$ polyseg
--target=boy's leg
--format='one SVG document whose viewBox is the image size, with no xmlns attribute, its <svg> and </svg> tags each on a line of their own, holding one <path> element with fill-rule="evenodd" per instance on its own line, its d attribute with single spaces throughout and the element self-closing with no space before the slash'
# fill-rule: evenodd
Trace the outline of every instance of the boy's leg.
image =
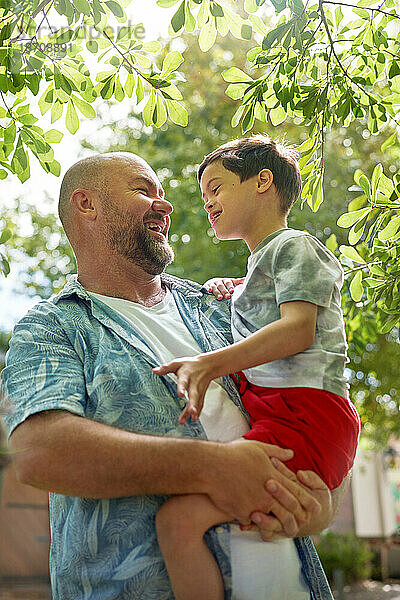
<svg viewBox="0 0 400 600">
<path fill-rule="evenodd" d="M 231 517 L 218 509 L 211 501 L 207 495 L 194 494 L 188 495 L 174 496 L 165 502 L 156 516 L 156 525 L 158 540 L 166 565 L 176 600 L 224 600 L 224 591 L 222 577 L 217 564 L 203 539 L 204 533 L 211 527 L 220 523 L 230 521 Z"/>
</svg>

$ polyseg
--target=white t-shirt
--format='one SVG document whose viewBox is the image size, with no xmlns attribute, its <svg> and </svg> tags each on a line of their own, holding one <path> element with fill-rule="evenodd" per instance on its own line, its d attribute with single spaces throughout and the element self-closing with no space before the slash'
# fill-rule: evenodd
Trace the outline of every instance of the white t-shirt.
<svg viewBox="0 0 400 600">
<path fill-rule="evenodd" d="M 263 542 L 258 531 L 242 532 L 238 525 L 231 525 L 231 558 L 233 585 L 233 600 L 309 600 L 310 593 L 301 573 L 301 564 L 293 541 L 288 539 L 271 542 Z M 183 356 L 193 356 L 201 353 L 201 349 L 184 323 L 176 306 L 172 293 L 168 291 L 165 298 L 159 303 L 149 308 L 127 300 L 89 293 L 115 310 L 131 323 L 159 358 L 161 364 Z M 249 430 L 248 423 L 241 412 L 230 399 L 227 393 L 217 381 L 211 383 L 207 391 L 200 421 L 209 439 L 215 441 L 229 441 L 239 438 Z M 182 399 L 182 408 L 186 404 Z"/>
</svg>

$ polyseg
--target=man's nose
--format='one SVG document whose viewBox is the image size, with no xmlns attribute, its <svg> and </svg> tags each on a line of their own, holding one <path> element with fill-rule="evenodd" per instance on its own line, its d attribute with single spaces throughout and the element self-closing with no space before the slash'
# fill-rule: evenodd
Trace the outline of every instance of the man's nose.
<svg viewBox="0 0 400 600">
<path fill-rule="evenodd" d="M 165 199 L 161 198 L 158 198 L 153 201 L 152 207 L 154 211 L 164 215 L 167 215 L 173 212 L 173 208 L 172 204 Z"/>
</svg>

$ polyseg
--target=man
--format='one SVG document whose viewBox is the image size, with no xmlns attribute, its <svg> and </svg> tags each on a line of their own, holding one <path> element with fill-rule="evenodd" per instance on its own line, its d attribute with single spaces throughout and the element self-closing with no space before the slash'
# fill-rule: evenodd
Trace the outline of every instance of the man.
<svg viewBox="0 0 400 600">
<path fill-rule="evenodd" d="M 308 475 L 309 491 L 277 462 L 275 469 L 269 457 L 290 458 L 291 452 L 256 442 L 230 442 L 249 428 L 234 385 L 227 377 L 206 402 L 203 420 L 180 428 L 177 424 L 183 401 L 177 397 L 175 383 L 170 377 L 158 378 L 151 370 L 169 354 L 187 355 L 186 344 L 192 345 L 192 353 L 221 347 L 231 340 L 228 308 L 195 284 L 162 274 L 174 257 L 167 240 L 172 207 L 164 198 L 161 186 L 153 170 L 140 158 L 127 152 L 93 156 L 76 163 L 65 175 L 60 191 L 59 214 L 77 258 L 78 279 L 71 279 L 59 295 L 34 307 L 16 326 L 3 375 L 4 391 L 15 407 L 6 420 L 14 449 L 20 449 L 15 460 L 20 481 L 50 491 L 51 547 L 51 575 L 54 600 L 172 599 L 172 593 L 157 542 L 154 523 L 156 514 L 168 494 L 204 493 L 243 523 L 258 522 L 266 540 L 279 533 L 295 536 L 324 528 L 332 517 L 331 498 L 318 478 Z M 233 577 L 234 597 L 245 598 L 238 590 L 247 575 L 239 569 L 249 531 L 229 536 L 229 524 L 207 533 L 207 542 L 219 562 L 228 599 L 231 595 Z M 310 540 L 297 540 L 298 555 L 289 539 L 284 546 L 288 562 L 308 595 L 323 600 L 332 598 Z M 236 556 L 232 575 L 229 555 Z M 285 563 L 282 578 L 287 576 Z"/>
</svg>

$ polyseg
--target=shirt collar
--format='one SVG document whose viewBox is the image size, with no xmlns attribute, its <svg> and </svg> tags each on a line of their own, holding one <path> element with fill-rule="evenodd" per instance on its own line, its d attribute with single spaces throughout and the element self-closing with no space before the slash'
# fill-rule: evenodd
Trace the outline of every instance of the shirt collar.
<svg viewBox="0 0 400 600">
<path fill-rule="evenodd" d="M 195 297 L 201 297 L 203 294 L 202 288 L 197 283 L 187 280 L 183 280 L 172 275 L 164 273 L 161 276 L 162 282 L 172 291 L 176 290 L 182 293 L 186 296 Z M 85 288 L 81 285 L 77 279 L 77 274 L 67 276 L 67 282 L 63 289 L 52 299 L 56 304 L 61 300 L 75 295 L 87 302 L 91 305 L 92 300 Z"/>
</svg>

